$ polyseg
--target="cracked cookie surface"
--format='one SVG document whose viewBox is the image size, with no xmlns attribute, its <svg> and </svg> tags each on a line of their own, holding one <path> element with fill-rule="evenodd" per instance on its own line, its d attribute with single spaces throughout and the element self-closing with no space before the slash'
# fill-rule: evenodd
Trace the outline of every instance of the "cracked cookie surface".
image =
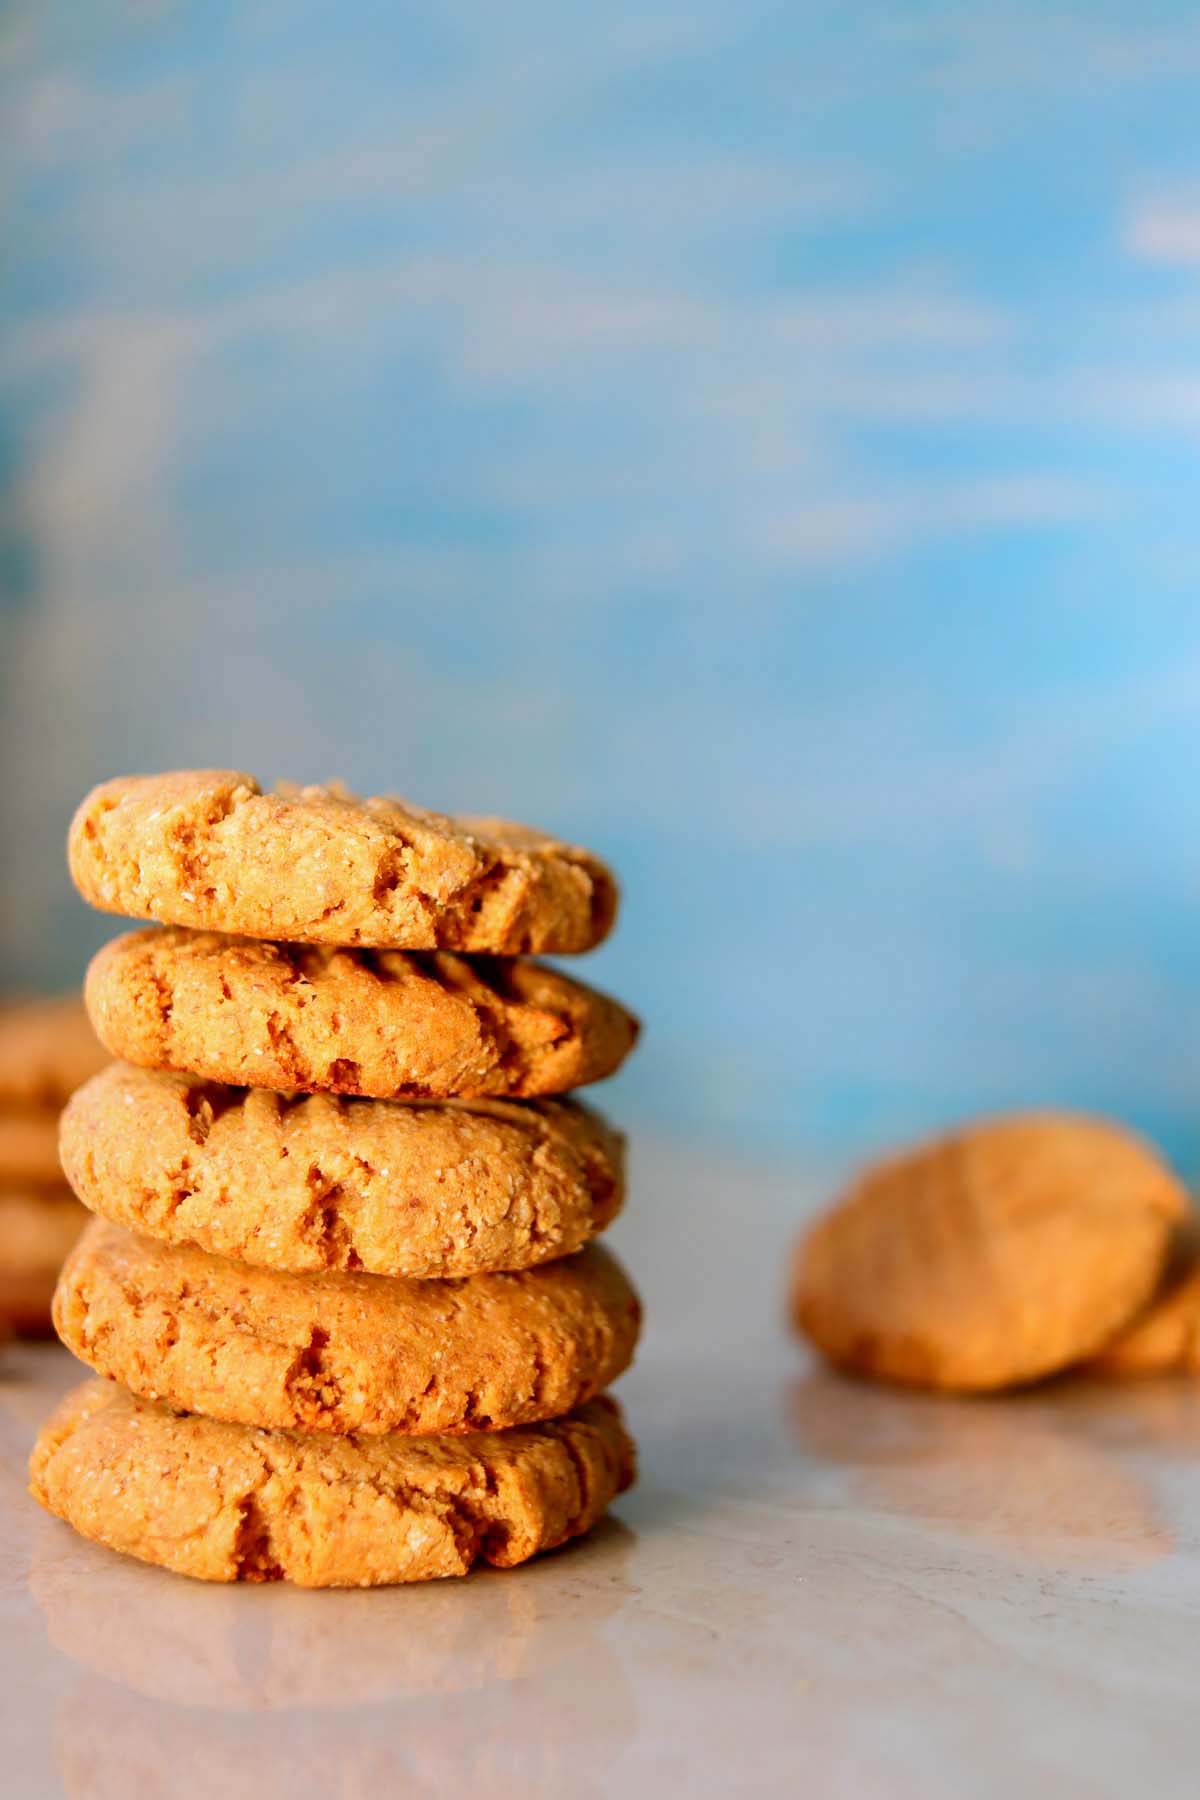
<svg viewBox="0 0 1200 1800">
<path fill-rule="evenodd" d="M 256 1265 L 300 1272 L 339 1269 L 428 1279 L 525 1268 L 571 1253 L 607 1226 L 623 1198 L 623 1139 L 595 1111 L 571 1100 L 404 1102 L 280 1094 L 114 1063 L 76 1093 L 62 1117 L 61 1138 L 66 1178 L 90 1210 L 130 1229 Z"/>
<path fill-rule="evenodd" d="M 308 1587 L 384 1585 L 467 1573 L 477 1561 L 509 1568 L 588 1530 L 634 1477 L 634 1450 L 615 1403 L 603 1396 L 552 1423 L 454 1438 L 315 1438 L 223 1424 L 138 1399 L 109 1383 L 91 1380 L 67 1396 L 42 1429 L 30 1461 L 31 1493 L 84 1536 L 118 1551 L 196 1578 L 219 1582 L 287 1580 Z"/>
<path fill-rule="evenodd" d="M 448 1433 L 497 1428 L 556 1417 L 601 1391 L 629 1364 L 638 1338 L 641 1306 L 616 1260 L 597 1245 L 534 1270 L 425 1282 L 355 1273 L 300 1275 L 240 1265 L 192 1248 L 166 1245 L 95 1218 L 64 1266 L 54 1301 L 54 1328 L 78 1359 L 141 1395 L 224 1421 L 325 1433 Z"/>
<path fill-rule="evenodd" d="M 89 966 L 85 989 L 88 1010 L 98 1036 L 114 1054 L 140 1066 L 183 1070 L 230 1084 L 390 1098 L 529 1097 L 560 1093 L 614 1073 L 637 1039 L 638 1023 L 618 1002 L 534 961 L 278 944 L 168 927 L 129 933 L 104 946 Z"/>
<path fill-rule="evenodd" d="M 252 776 L 236 771 L 207 770 L 123 778 L 104 783 L 86 797 L 73 819 L 67 847 L 71 872 L 82 897 L 101 910 L 167 923 L 279 940 L 413 950 L 447 949 L 505 954 L 580 952 L 599 944 L 612 926 L 618 897 L 613 875 L 595 855 L 530 828 L 499 820 L 436 814 L 393 797 L 356 798 L 335 788 L 311 787 L 264 792 Z"/>
<path fill-rule="evenodd" d="M 863 1173 L 840 1202 L 818 1220 L 799 1247 L 791 1301 L 795 1322 L 832 1361 L 863 1374 L 934 1388 L 983 1390 L 1030 1382 L 1098 1352 L 1151 1296 L 1162 1269 L 1172 1226 L 1184 1213 L 1188 1199 L 1181 1184 L 1144 1142 L 1106 1121 L 1065 1115 L 1027 1115 L 976 1125 L 875 1166 Z"/>
</svg>

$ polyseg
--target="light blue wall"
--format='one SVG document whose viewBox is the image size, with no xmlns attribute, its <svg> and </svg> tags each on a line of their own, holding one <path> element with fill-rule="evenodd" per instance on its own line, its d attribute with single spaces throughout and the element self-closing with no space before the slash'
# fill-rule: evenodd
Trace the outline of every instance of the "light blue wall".
<svg viewBox="0 0 1200 1800">
<path fill-rule="evenodd" d="M 1200 16 L 1187 4 L 673 5 L 179 5 L 36 2 L 0 14 L 0 465 L 8 481 L 2 524 L 0 980 L 70 980 L 103 931 L 66 893 L 60 843 L 71 804 L 102 774 L 198 761 L 401 790 L 430 804 L 515 811 L 608 851 L 627 877 L 627 917 L 592 971 L 643 1009 L 650 1033 L 612 1104 L 630 1121 L 771 1152 L 845 1154 L 974 1108 L 1059 1099 L 1115 1108 L 1200 1164 Z"/>
</svg>

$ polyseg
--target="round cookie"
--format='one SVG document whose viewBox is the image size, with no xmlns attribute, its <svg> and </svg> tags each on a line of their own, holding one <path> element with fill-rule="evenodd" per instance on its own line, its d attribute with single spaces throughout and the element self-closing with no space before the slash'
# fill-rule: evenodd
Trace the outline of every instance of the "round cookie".
<svg viewBox="0 0 1200 1800">
<path fill-rule="evenodd" d="M 74 1246 L 89 1217 L 68 1189 L 39 1191 L 0 1188 L 0 1316 L 20 1335 L 34 1337 L 52 1336 L 51 1307 L 56 1281 L 65 1258 Z"/>
<path fill-rule="evenodd" d="M 228 1083 L 281 1090 L 319 1090 L 381 1098 L 530 1097 L 558 1093 L 610 1075 L 636 1041 L 638 1023 L 619 1003 L 539 963 L 508 959 L 473 959 L 442 953 L 423 955 L 269 943 L 172 928 L 154 928 L 118 937 L 97 952 L 86 975 L 86 1004 L 97 1034 L 114 1054 L 141 1066 L 180 1069 Z"/>
<path fill-rule="evenodd" d="M 58 1187 L 62 1185 L 63 1175 L 58 1154 L 58 1115 L 50 1109 L 19 1108 L 14 1110 L 0 1109 L 0 1187 L 9 1186 Z"/>
<path fill-rule="evenodd" d="M 31 1493 L 84 1536 L 118 1551 L 200 1579 L 224 1582 L 286 1580 L 307 1587 L 372 1586 L 465 1574 L 478 1560 L 509 1568 L 590 1529 L 633 1478 L 634 1452 L 614 1402 L 602 1397 L 549 1424 L 445 1439 L 394 1437 L 323 1439 L 219 1423 L 141 1400 L 108 1383 L 91 1380 L 68 1395 L 43 1428 L 30 1460 Z"/>
<path fill-rule="evenodd" d="M 506 1427 L 556 1417 L 598 1393 L 628 1367 L 641 1325 L 638 1299 L 618 1263 L 597 1245 L 536 1269 L 434 1282 L 335 1272 L 316 1277 L 242 1266 L 193 1248 L 165 1245 L 95 1218 L 63 1268 L 54 1300 L 54 1326 L 69 1350 L 90 1366 L 141 1395 L 216 1419 L 310 1432 L 434 1434 Z"/>
<path fill-rule="evenodd" d="M 79 998 L 75 995 L 0 1003 L 0 1105 L 9 1110 L 24 1107 L 58 1109 L 74 1089 L 104 1065 L 106 1059 Z"/>
<path fill-rule="evenodd" d="M 300 1272 L 340 1269 L 429 1279 L 526 1268 L 576 1251 L 615 1217 L 623 1198 L 623 1139 L 593 1111 L 573 1101 L 389 1102 L 328 1095 L 292 1096 L 113 1063 L 74 1096 L 61 1119 L 62 1162 L 73 1189 L 92 1211 L 135 1231 L 255 1265 Z"/>
<path fill-rule="evenodd" d="M 876 1166 L 857 1179 L 841 1202 L 819 1220 L 799 1247 L 791 1301 L 795 1322 L 832 1361 L 860 1373 L 937 1389 L 986 1390 L 1032 1381 L 1092 1355 L 1149 1299 L 1162 1269 L 1171 1228 L 1187 1205 L 1185 1190 L 1151 1150 L 1134 1136 L 1100 1119 L 1032 1114 L 975 1126 Z"/>
<path fill-rule="evenodd" d="M 1200 1374 L 1200 1228 L 1193 1214 L 1175 1235 L 1168 1265 L 1159 1287 L 1147 1306 L 1089 1363 L 1087 1372 L 1106 1377 L 1123 1377 L 1176 1372 Z"/>
<path fill-rule="evenodd" d="M 618 894 L 612 873 L 590 853 L 523 826 L 497 820 L 436 814 L 391 797 L 359 799 L 335 788 L 307 787 L 264 793 L 252 777 L 237 771 L 208 770 L 122 778 L 100 785 L 84 799 L 71 825 L 68 847 L 70 870 L 82 896 L 101 910 L 173 924 L 278 940 L 412 950 L 444 949 L 505 954 L 580 952 L 602 941 L 614 921 Z"/>
</svg>

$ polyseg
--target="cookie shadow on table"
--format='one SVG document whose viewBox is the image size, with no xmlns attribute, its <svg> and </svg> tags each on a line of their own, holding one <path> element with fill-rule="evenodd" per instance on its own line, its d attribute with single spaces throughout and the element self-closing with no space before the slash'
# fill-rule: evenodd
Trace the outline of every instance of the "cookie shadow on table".
<svg viewBox="0 0 1200 1800">
<path fill-rule="evenodd" d="M 1171 1552 L 1175 1539 L 1151 1480 L 1140 1464 L 1141 1452 L 1175 1446 L 1185 1453 L 1200 1443 L 1200 1395 L 1181 1382 L 1107 1383 L 1067 1377 L 1014 1393 L 961 1397 L 872 1384 L 817 1365 L 794 1378 L 787 1391 L 786 1411 L 794 1441 L 819 1479 L 840 1478 L 854 1501 L 867 1508 L 945 1530 L 998 1551 L 1048 1566 L 1120 1571 L 1154 1561 Z"/>
</svg>

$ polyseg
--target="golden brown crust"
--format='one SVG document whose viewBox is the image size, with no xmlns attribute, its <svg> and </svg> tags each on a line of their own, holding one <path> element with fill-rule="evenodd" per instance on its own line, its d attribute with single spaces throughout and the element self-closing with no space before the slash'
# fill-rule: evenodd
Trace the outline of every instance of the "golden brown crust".
<svg viewBox="0 0 1200 1800">
<path fill-rule="evenodd" d="M 264 793 L 252 776 L 237 771 L 207 770 L 121 778 L 101 784 L 86 797 L 72 821 L 67 849 L 72 876 L 84 898 L 101 910 L 172 924 L 279 940 L 393 949 L 546 954 L 585 951 L 602 940 L 614 922 L 617 886 L 607 866 L 587 851 L 507 821 L 438 815 L 392 797 L 360 799 L 333 788 L 311 787 Z"/>
<path fill-rule="evenodd" d="M 1175 1233 L 1167 1266 L 1158 1289 L 1146 1307 L 1087 1365 L 1089 1374 L 1118 1378 L 1165 1373 L 1200 1374 L 1200 1224 L 1193 1213 Z"/>
<path fill-rule="evenodd" d="M 88 1215 L 68 1189 L 62 1187 L 52 1190 L 0 1188 L 0 1315 L 20 1336 L 43 1337 L 52 1335 L 51 1304 L 60 1268 L 88 1221 Z"/>
<path fill-rule="evenodd" d="M 0 1106 L 7 1108 L 31 1107 L 57 1110 L 74 1089 L 104 1065 L 106 1058 L 77 995 L 52 998 L 41 998 L 0 1003 Z"/>
<path fill-rule="evenodd" d="M 1114 1125 L 1085 1118 L 1036 1114 L 978 1125 L 869 1169 L 807 1235 L 796 1262 L 792 1300 L 795 1322 L 832 1361 L 862 1373 L 922 1386 L 966 1390 L 999 1388 L 1049 1375 L 1094 1353 L 1146 1302 L 1160 1274 L 1172 1225 L 1187 1207 L 1183 1188 L 1147 1145 Z"/>
<path fill-rule="evenodd" d="M 137 1394 L 214 1418 L 261 1426 L 329 1433 L 444 1433 L 499 1428 L 556 1417 L 605 1388 L 631 1361 L 641 1321 L 637 1297 L 616 1261 L 597 1245 L 531 1271 L 428 1282 L 361 1274 L 298 1275 L 244 1267 L 195 1249 L 165 1245 L 95 1218 L 63 1268 L 54 1302 L 54 1325 L 67 1348 L 99 1373 L 117 1379 Z"/>
<path fill-rule="evenodd" d="M 51 1109 L 22 1107 L 18 1109 L 0 1108 L 0 1186 L 60 1187 L 63 1177 L 58 1154 L 58 1114 Z"/>
<path fill-rule="evenodd" d="M 42 1430 L 30 1461 L 31 1493 L 87 1538 L 141 1559 L 211 1582 L 286 1580 L 308 1587 L 379 1585 L 464 1574 L 479 1560 L 509 1568 L 588 1530 L 633 1478 L 633 1449 L 614 1402 L 601 1397 L 554 1423 L 451 1439 L 375 1438 L 322 1439 L 218 1423 L 136 1399 L 112 1384 L 91 1380 L 67 1396 Z"/>
<path fill-rule="evenodd" d="M 572 1101 L 389 1102 L 324 1095 L 288 1096 L 113 1063 L 75 1095 L 62 1117 L 63 1167 L 77 1195 L 96 1213 L 138 1232 L 264 1267 L 302 1272 L 338 1269 L 428 1279 L 530 1267 L 576 1251 L 615 1217 L 623 1198 L 623 1140 L 595 1111 Z"/>
<path fill-rule="evenodd" d="M 378 1098 L 529 1097 L 560 1093 L 613 1073 L 635 1042 L 638 1022 L 615 1001 L 545 966 L 527 961 L 276 944 L 171 928 L 154 928 L 118 937 L 100 950 L 87 972 L 86 1001 L 95 1030 L 112 1053 L 140 1066 L 180 1069 L 234 1085 L 355 1094 Z"/>
</svg>

